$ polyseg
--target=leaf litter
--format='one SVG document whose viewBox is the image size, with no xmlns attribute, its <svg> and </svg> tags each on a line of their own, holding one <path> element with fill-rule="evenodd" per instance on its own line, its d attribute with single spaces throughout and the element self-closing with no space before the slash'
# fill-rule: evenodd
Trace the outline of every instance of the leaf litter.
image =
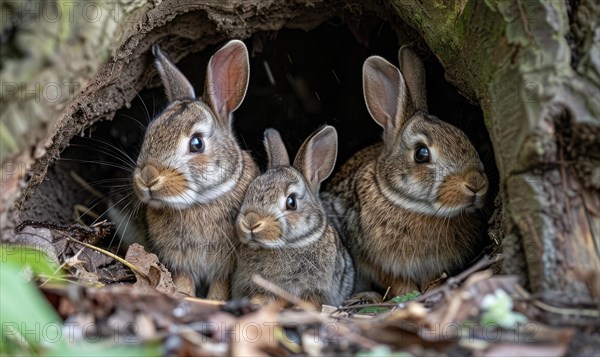
<svg viewBox="0 0 600 357">
<path fill-rule="evenodd" d="M 438 354 L 484 356 L 521 355 L 561 356 L 566 354 L 577 328 L 571 322 L 575 319 L 589 328 L 600 329 L 598 309 L 557 306 L 532 296 L 519 286 L 515 276 L 494 275 L 489 267 L 501 258 L 485 258 L 462 273 L 423 293 L 416 291 L 377 304 L 366 304 L 356 301 L 340 307 L 324 306 L 317 312 L 308 304 L 258 276 L 254 282 L 296 306 L 283 311 L 275 306 L 258 306 L 244 300 L 222 302 L 187 297 L 177 292 L 170 273 L 155 254 L 149 253 L 139 244 L 130 245 L 124 260 L 114 258 L 113 254 L 95 246 L 114 229 L 108 222 L 101 222 L 91 227 L 79 225 L 64 226 L 35 222 L 25 222 L 16 229 L 18 243 L 33 245 L 58 262 L 68 271 L 68 284 L 57 284 L 39 279 L 41 291 L 63 319 L 63 328 L 72 340 L 96 341 L 108 339 L 118 344 L 143 344 L 160 343 L 163 355 L 186 356 L 190 355 L 219 356 L 357 355 L 364 356 L 386 355 L 399 356 Z M 540 321 L 559 321 L 553 327 Z"/>
</svg>

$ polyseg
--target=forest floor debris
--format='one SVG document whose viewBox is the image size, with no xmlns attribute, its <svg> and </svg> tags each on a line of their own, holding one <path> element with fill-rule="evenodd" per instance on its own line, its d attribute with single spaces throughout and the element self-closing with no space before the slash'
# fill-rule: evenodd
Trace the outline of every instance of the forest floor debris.
<svg viewBox="0 0 600 357">
<path fill-rule="evenodd" d="M 494 275 L 489 267 L 501 258 L 485 258 L 467 270 L 422 294 L 416 291 L 405 296 L 392 297 L 379 304 L 350 304 L 338 307 L 324 306 L 320 312 L 260 277 L 256 277 L 256 283 L 294 304 L 295 308 L 281 310 L 273 306 L 257 306 L 246 300 L 222 302 L 186 297 L 176 292 L 170 273 L 155 256 L 136 243 L 129 247 L 124 264 L 102 248 L 95 247 L 111 228 L 105 222 L 92 227 L 71 226 L 67 227 L 28 222 L 16 230 L 22 244 L 35 246 L 53 268 L 41 268 L 31 262 L 32 250 L 22 251 L 16 246 L 3 246 L 3 257 L 16 256 L 20 259 L 3 259 L 3 264 L 20 263 L 19 270 L 34 270 L 28 277 L 37 283 L 37 288 L 21 294 L 41 294 L 47 300 L 68 344 L 58 351 L 62 353 L 74 346 L 79 353 L 86 345 L 128 347 L 134 350 L 115 350 L 130 355 L 212 355 L 216 356 L 275 355 L 349 355 L 374 356 L 384 354 L 399 356 L 434 354 L 486 356 L 514 355 L 529 356 L 537 355 L 564 356 L 578 329 L 600 330 L 598 307 L 591 305 L 566 306 L 531 295 L 519 285 L 513 276 Z M 4 351 L 27 351 L 42 355 L 56 353 L 47 341 L 37 346 L 22 337 L 17 325 L 3 328 Z M 23 273 L 9 279 L 24 279 Z"/>
</svg>

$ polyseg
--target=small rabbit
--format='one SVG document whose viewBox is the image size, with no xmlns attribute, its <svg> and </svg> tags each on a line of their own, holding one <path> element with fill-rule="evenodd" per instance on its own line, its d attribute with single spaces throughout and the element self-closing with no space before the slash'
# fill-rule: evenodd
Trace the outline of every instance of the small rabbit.
<svg viewBox="0 0 600 357">
<path fill-rule="evenodd" d="M 464 133 L 455 127 L 429 114 L 427 108 L 424 66 L 417 56 L 408 48 L 404 47 L 398 52 L 402 72 L 379 56 L 368 57 L 363 66 L 363 87 L 366 104 L 371 117 L 383 128 L 383 143 L 376 144 L 360 151 L 348 161 L 332 179 L 321 198 L 355 261 L 357 273 L 357 290 L 374 288 L 383 289 L 390 287 L 391 296 L 404 294 L 414 289 L 421 290 L 444 273 L 453 274 L 466 266 L 482 249 L 482 219 L 480 211 L 488 188 L 488 181 L 478 154 Z"/>
<path fill-rule="evenodd" d="M 196 291 L 210 299 L 225 300 L 230 296 L 230 278 L 235 266 L 236 245 L 234 224 L 246 190 L 252 180 L 259 172 L 251 156 L 240 148 L 232 130 L 232 112 L 239 107 L 245 95 L 249 77 L 249 65 L 247 49 L 241 41 L 232 40 L 216 52 L 209 61 L 206 76 L 204 96 L 198 99 L 191 84 L 177 68 L 170 62 L 157 45 L 151 49 L 156 59 L 156 65 L 170 103 L 163 113 L 151 122 L 146 132 L 133 177 L 134 190 L 141 201 L 147 204 L 146 216 L 148 223 L 150 244 L 161 260 L 173 274 L 178 290 L 193 296 Z"/>
<path fill-rule="evenodd" d="M 343 302 L 352 291 L 354 278 L 354 266 L 349 254 L 339 238 L 337 232 L 328 222 L 318 195 L 320 183 L 332 173 L 337 153 L 337 132 L 332 126 L 325 126 L 313 134 L 304 142 L 291 167 L 287 152 L 278 132 L 272 128 L 265 131 L 265 145 L 268 156 L 268 170 L 251 182 L 236 222 L 236 228 L 243 247 L 239 251 L 237 267 L 232 280 L 232 298 L 250 297 L 254 303 L 273 303 L 283 305 L 282 301 L 253 283 L 252 275 L 258 275 L 318 308 L 323 304 L 337 305 Z"/>
</svg>

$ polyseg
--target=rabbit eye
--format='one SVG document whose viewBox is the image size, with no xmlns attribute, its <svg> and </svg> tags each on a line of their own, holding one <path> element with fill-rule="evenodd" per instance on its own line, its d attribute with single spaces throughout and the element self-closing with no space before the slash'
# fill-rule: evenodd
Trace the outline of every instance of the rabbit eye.
<svg viewBox="0 0 600 357">
<path fill-rule="evenodd" d="M 295 194 L 290 194 L 286 199 L 286 209 L 289 210 L 296 210 L 297 206 L 297 203 Z"/>
<path fill-rule="evenodd" d="M 415 150 L 414 159 L 416 163 L 428 163 L 430 160 L 430 152 L 429 150 L 426 146 L 422 145 Z"/>
<path fill-rule="evenodd" d="M 204 152 L 204 148 L 205 148 L 204 142 L 202 138 L 199 134 L 194 134 L 190 140 L 189 144 L 189 148 L 190 152 L 195 153 L 200 153 Z"/>
</svg>

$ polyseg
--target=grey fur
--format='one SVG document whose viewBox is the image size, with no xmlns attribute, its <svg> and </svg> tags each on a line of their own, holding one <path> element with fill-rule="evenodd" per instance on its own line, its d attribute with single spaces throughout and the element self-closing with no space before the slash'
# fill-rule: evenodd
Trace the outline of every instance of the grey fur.
<svg viewBox="0 0 600 357">
<path fill-rule="evenodd" d="M 333 127 L 324 127 L 306 140 L 296 158 L 294 167 L 281 165 L 272 167 L 253 181 L 246 194 L 236 225 L 238 235 L 243 245 L 240 249 L 237 268 L 233 277 L 232 290 L 234 299 L 248 296 L 257 302 L 267 302 L 277 298 L 253 283 L 252 276 L 256 274 L 279 286 L 288 292 L 312 303 L 318 308 L 322 304 L 339 305 L 348 297 L 353 288 L 354 274 L 353 262 L 335 230 L 328 222 L 317 192 L 313 192 L 306 177 L 316 178 L 316 186 L 329 175 L 334 164 L 337 151 L 337 135 Z M 279 135 L 273 135 L 272 129 L 266 135 L 267 147 L 286 150 Z M 293 193 L 297 198 L 297 210 L 286 210 L 286 197 Z M 284 157 L 288 153 L 280 153 L 268 157 Z M 258 232 L 249 227 L 261 227 Z"/>
</svg>

